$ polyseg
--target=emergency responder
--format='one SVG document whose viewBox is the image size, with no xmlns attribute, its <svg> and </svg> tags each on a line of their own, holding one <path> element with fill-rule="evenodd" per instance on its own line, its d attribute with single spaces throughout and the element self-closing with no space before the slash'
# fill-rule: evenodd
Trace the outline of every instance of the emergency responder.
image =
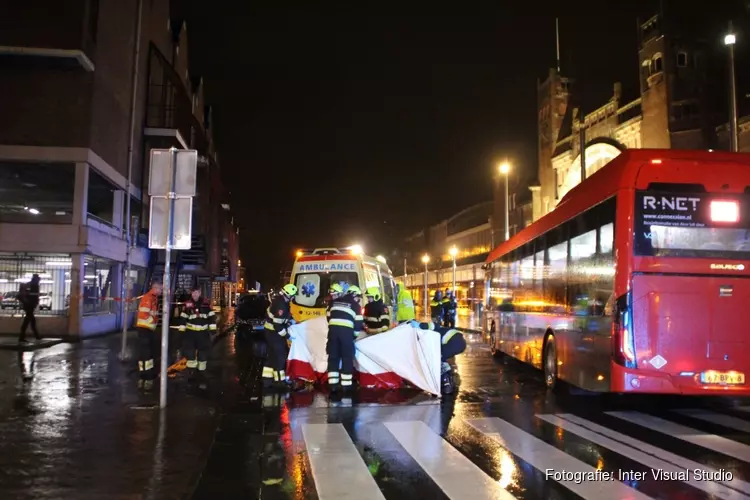
<svg viewBox="0 0 750 500">
<path fill-rule="evenodd" d="M 431 321 L 436 324 L 442 324 L 443 320 L 443 314 L 442 293 L 439 289 L 438 291 L 436 291 L 432 300 L 430 304 L 430 313 Z"/>
<path fill-rule="evenodd" d="M 379 289 L 376 287 L 371 287 L 366 290 L 365 295 L 367 302 L 364 308 L 364 323 L 365 331 L 369 334 L 375 334 L 387 331 L 390 327 L 390 315 L 387 308 L 383 302 Z"/>
<path fill-rule="evenodd" d="M 435 331 L 441 335 L 441 359 L 442 363 L 441 374 L 441 382 L 443 394 L 451 394 L 455 389 L 455 382 L 452 368 L 447 360 L 465 351 L 467 344 L 463 335 L 458 329 L 442 327 L 437 323 L 432 322 L 428 323 L 421 323 L 413 321 L 411 326 L 425 330 Z"/>
<path fill-rule="evenodd" d="M 158 324 L 158 311 L 159 297 L 162 293 L 163 289 L 162 284 L 160 280 L 153 280 L 151 290 L 143 295 L 139 303 L 137 315 L 136 327 L 138 338 L 138 366 L 140 378 L 144 380 L 153 380 L 156 376 L 154 365 L 154 357 L 156 353 L 156 349 L 157 341 L 155 332 Z"/>
<path fill-rule="evenodd" d="M 446 289 L 444 297 L 442 301 L 443 311 L 443 326 L 450 328 L 455 328 L 457 309 L 457 303 L 455 297 L 450 289 Z"/>
<path fill-rule="evenodd" d="M 182 336 L 181 351 L 187 360 L 186 365 L 191 378 L 197 376 L 204 377 L 207 366 L 207 360 L 211 347 L 211 335 L 217 331 L 216 314 L 212 308 L 209 300 L 201 296 L 201 291 L 199 287 L 193 288 L 189 297 L 184 303 L 179 319 L 178 328 Z"/>
<path fill-rule="evenodd" d="M 293 324 L 290 306 L 290 302 L 296 295 L 298 290 L 296 286 L 290 283 L 284 286 L 278 294 L 272 299 L 271 304 L 267 311 L 267 318 L 264 328 L 265 337 L 267 345 L 267 355 L 262 374 L 264 389 L 274 388 L 286 390 L 290 387 L 286 381 L 286 376 L 285 372 L 288 346 L 285 338 L 288 334 L 286 328 Z"/>
<path fill-rule="evenodd" d="M 363 330 L 363 319 L 360 302 L 362 293 L 359 287 L 352 285 L 347 290 L 345 294 L 334 301 L 330 311 L 327 346 L 328 362 L 328 382 L 332 391 L 336 392 L 340 387 L 346 390 L 351 389 L 353 384 L 354 358 L 355 353 L 354 338 Z"/>
<path fill-rule="evenodd" d="M 326 306 L 326 317 L 328 321 L 330 318 L 330 314 L 331 308 L 335 300 L 339 298 L 344 294 L 344 290 L 342 286 L 338 283 L 333 283 L 329 290 L 329 295 L 328 300 Z"/>
<path fill-rule="evenodd" d="M 407 290 L 399 283 L 397 283 L 395 288 L 397 301 L 396 318 L 398 323 L 400 324 L 405 322 L 414 320 L 416 318 L 414 304 L 411 296 L 408 290 Z"/>
</svg>

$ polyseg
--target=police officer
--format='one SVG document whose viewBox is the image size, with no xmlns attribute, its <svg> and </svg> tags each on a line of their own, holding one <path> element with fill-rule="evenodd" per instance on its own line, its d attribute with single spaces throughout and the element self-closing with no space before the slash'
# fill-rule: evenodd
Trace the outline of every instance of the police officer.
<svg viewBox="0 0 750 500">
<path fill-rule="evenodd" d="M 186 366 L 190 373 L 191 377 L 197 376 L 204 377 L 207 366 L 207 360 L 211 347 L 211 335 L 217 331 L 216 314 L 212 308 L 209 300 L 201 296 L 201 291 L 199 287 L 193 288 L 189 297 L 184 303 L 177 327 L 182 334 L 181 351 L 187 360 Z"/>
<path fill-rule="evenodd" d="M 386 331 L 390 328 L 390 315 L 387 308 L 383 302 L 379 289 L 376 287 L 371 287 L 366 290 L 365 296 L 367 300 L 364 310 L 364 323 L 365 329 L 368 334 L 374 334 Z"/>
<path fill-rule="evenodd" d="M 345 294 L 334 300 L 330 310 L 327 347 L 328 361 L 328 382 L 332 391 L 336 392 L 340 387 L 346 390 L 352 388 L 353 382 L 354 361 L 355 349 L 354 342 L 355 336 L 363 330 L 363 319 L 360 302 L 362 293 L 359 287 L 352 285 L 347 290 Z"/>
<path fill-rule="evenodd" d="M 450 394 L 454 392 L 455 388 L 455 383 L 452 369 L 447 360 L 455 356 L 464 352 L 467 346 L 466 341 L 463 335 L 460 331 L 453 328 L 442 327 L 437 323 L 432 322 L 428 323 L 421 323 L 413 321 L 411 326 L 425 330 L 435 331 L 441 335 L 441 359 L 442 363 L 441 374 L 441 381 L 443 393 Z"/>
<path fill-rule="evenodd" d="M 450 289 L 446 289 L 445 295 L 442 301 L 443 311 L 443 326 L 450 328 L 455 328 L 457 308 L 457 303 L 455 297 Z"/>
<path fill-rule="evenodd" d="M 267 355 L 262 374 L 264 388 L 276 388 L 285 390 L 289 388 L 286 382 L 286 376 L 285 372 L 288 346 L 285 338 L 288 334 L 286 328 L 294 323 L 291 316 L 290 301 L 296 296 L 298 289 L 294 284 L 286 284 L 273 299 L 267 311 L 267 318 L 264 328 L 264 334 L 267 345 Z"/>
<path fill-rule="evenodd" d="M 442 293 L 439 289 L 435 294 L 430 304 L 430 313 L 431 321 L 436 324 L 440 325 L 443 321 L 443 315 Z"/>
</svg>

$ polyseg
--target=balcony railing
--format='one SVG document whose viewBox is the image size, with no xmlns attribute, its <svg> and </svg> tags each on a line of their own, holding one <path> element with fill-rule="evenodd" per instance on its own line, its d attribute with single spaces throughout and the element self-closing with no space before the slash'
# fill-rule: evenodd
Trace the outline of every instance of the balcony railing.
<svg viewBox="0 0 750 500">
<path fill-rule="evenodd" d="M 198 150 L 199 154 L 207 154 L 209 143 L 203 126 L 193 113 L 192 102 L 184 83 L 173 67 L 156 46 L 152 44 L 149 51 L 148 88 L 146 115 L 145 124 L 146 128 L 165 129 L 177 130 L 189 147 Z"/>
</svg>

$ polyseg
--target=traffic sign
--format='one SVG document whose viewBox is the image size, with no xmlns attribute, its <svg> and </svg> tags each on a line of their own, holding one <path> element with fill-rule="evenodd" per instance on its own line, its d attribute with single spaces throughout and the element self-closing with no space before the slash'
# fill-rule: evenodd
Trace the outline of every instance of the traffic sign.
<svg viewBox="0 0 750 500">
<path fill-rule="evenodd" d="M 172 180 L 172 157 L 169 149 L 152 149 L 150 155 L 149 196 L 164 196 L 169 193 Z M 196 196 L 196 189 L 198 154 L 196 150 L 175 150 L 175 162 L 176 166 L 175 187 L 174 191 L 177 196 Z"/>
<path fill-rule="evenodd" d="M 159 249 L 163 250 L 167 248 L 168 240 L 169 202 L 169 196 L 152 196 L 150 200 L 149 243 L 149 249 Z M 192 213 L 193 197 L 176 197 L 174 205 L 174 229 L 171 249 L 176 250 L 189 250 L 191 246 Z"/>
</svg>

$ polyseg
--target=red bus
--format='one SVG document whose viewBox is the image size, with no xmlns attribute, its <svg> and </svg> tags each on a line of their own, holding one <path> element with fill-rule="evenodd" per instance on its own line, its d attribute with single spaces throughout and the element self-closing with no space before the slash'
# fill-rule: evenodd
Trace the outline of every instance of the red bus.
<svg viewBox="0 0 750 500">
<path fill-rule="evenodd" d="M 490 303 L 483 323 L 494 354 L 504 353 L 543 370 L 545 383 L 552 390 L 559 379 L 589 391 L 710 395 L 750 395 L 747 377 L 750 367 L 750 154 L 665 150 L 627 150 L 569 192 L 555 209 L 493 250 L 487 260 Z"/>
</svg>

